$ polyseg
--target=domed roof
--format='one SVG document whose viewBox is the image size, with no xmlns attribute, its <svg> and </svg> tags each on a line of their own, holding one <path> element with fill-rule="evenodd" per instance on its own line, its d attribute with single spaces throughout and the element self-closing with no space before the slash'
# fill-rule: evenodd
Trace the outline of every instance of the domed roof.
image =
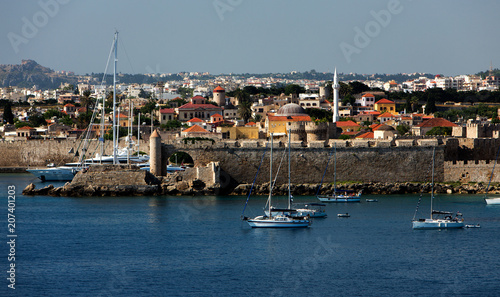
<svg viewBox="0 0 500 297">
<path fill-rule="evenodd" d="M 283 106 L 277 111 L 276 115 L 283 116 L 291 116 L 302 115 L 306 114 L 305 110 L 300 106 L 298 104 L 292 103 L 290 103 Z"/>
</svg>

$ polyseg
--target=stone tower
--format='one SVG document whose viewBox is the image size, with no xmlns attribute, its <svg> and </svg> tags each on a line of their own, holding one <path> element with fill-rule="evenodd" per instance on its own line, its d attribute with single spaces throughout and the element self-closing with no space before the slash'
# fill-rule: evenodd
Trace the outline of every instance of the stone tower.
<svg viewBox="0 0 500 297">
<path fill-rule="evenodd" d="M 315 141 L 319 141 L 328 139 L 328 123 L 322 123 L 310 122 L 305 124 L 305 131 L 307 134 L 307 142 Z"/>
<path fill-rule="evenodd" d="M 158 176 L 162 175 L 162 151 L 161 138 L 156 129 L 152 134 L 150 138 L 150 172 L 155 175 Z"/>
<path fill-rule="evenodd" d="M 213 99 L 220 107 L 225 106 L 226 102 L 225 101 L 225 89 L 220 86 L 217 86 L 213 91 Z"/>
</svg>

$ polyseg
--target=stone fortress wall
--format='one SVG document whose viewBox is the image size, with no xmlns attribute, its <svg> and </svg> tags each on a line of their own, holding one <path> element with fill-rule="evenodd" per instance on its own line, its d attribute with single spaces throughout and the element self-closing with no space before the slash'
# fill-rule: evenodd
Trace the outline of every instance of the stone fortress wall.
<svg viewBox="0 0 500 297">
<path fill-rule="evenodd" d="M 308 142 L 294 140 L 291 144 L 291 157 L 292 183 L 320 183 L 329 158 L 329 166 L 323 182 L 332 184 L 334 173 L 334 162 L 333 147 L 336 147 L 337 181 L 370 182 L 430 182 L 431 174 L 432 152 L 436 147 L 435 182 L 488 182 L 500 143 L 500 139 L 493 138 L 475 139 L 452 138 L 442 139 L 355 140 L 321 139 L 315 136 L 316 141 L 308 138 Z M 176 151 L 184 151 L 193 157 L 196 167 L 205 167 L 211 162 L 217 162 L 220 169 L 237 183 L 252 183 L 264 151 L 265 155 L 257 180 L 258 183 L 267 183 L 269 179 L 269 151 L 264 140 L 256 141 L 247 140 L 237 141 L 198 141 L 193 142 L 174 141 L 163 143 L 164 154 L 168 156 Z M 79 145 L 73 141 L 30 140 L 32 141 L 0 142 L 0 167 L 14 167 L 43 166 L 51 162 L 58 164 L 75 161 L 73 155 L 67 153 Z M 273 165 L 275 174 L 282 158 L 283 160 L 277 182 L 282 184 L 287 182 L 288 155 L 285 151 L 287 140 L 274 141 Z M 149 154 L 149 142 L 142 142 L 139 149 Z M 493 182 L 500 182 L 500 174 L 493 176 Z M 111 153 L 111 147 L 107 147 L 105 153 Z"/>
</svg>

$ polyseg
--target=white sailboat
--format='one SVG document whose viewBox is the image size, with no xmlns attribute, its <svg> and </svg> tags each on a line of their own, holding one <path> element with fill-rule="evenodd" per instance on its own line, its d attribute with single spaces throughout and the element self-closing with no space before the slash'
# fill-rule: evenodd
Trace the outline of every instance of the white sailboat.
<svg viewBox="0 0 500 297">
<path fill-rule="evenodd" d="M 346 190 L 341 190 L 337 189 L 336 184 L 336 145 L 334 145 L 334 190 L 332 194 L 330 195 L 317 195 L 317 199 L 323 202 L 360 202 L 361 198 L 362 191 L 357 192 Z M 326 173 L 326 168 L 325 171 Z"/>
<path fill-rule="evenodd" d="M 452 212 L 442 211 L 433 210 L 434 188 L 434 176 L 435 154 L 435 148 L 433 149 L 432 172 L 431 197 L 431 208 L 430 218 L 419 219 L 417 220 L 415 219 L 416 213 L 418 210 L 418 205 L 412 223 L 413 229 L 445 229 L 462 228 L 465 226 L 464 221 L 462 214 L 458 212 L 454 215 Z"/>
<path fill-rule="evenodd" d="M 288 209 L 281 209 L 273 208 L 272 203 L 272 192 L 273 184 L 272 173 L 273 141 L 273 134 L 271 134 L 271 145 L 270 168 L 270 185 L 268 201 L 268 209 L 265 215 L 259 216 L 252 219 L 243 217 L 252 228 L 300 228 L 309 227 L 311 223 L 309 216 L 296 216 L 297 211 L 291 208 L 290 179 L 290 174 L 289 174 L 288 205 Z M 289 171 L 290 173 L 290 161 L 289 163 Z"/>
<path fill-rule="evenodd" d="M 325 204 L 317 203 L 311 203 L 293 204 L 293 197 L 291 193 L 291 159 L 291 129 L 288 132 L 288 208 L 284 209 L 274 208 L 276 207 L 271 206 L 271 211 L 273 215 L 283 214 L 282 213 L 295 217 L 303 217 L 308 216 L 311 218 L 318 218 L 327 216 L 325 206 Z M 269 215 L 269 211 L 265 210 L 266 215 Z"/>
</svg>

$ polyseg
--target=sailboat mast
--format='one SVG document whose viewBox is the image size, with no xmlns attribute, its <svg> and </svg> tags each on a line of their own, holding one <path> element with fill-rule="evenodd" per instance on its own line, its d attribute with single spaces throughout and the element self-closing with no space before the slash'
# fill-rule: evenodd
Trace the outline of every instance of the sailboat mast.
<svg viewBox="0 0 500 297">
<path fill-rule="evenodd" d="M 273 133 L 270 134 L 271 138 L 271 142 L 270 159 L 270 177 L 269 196 L 269 217 L 272 217 L 271 208 L 272 200 L 271 202 L 272 194 L 272 188 L 273 184 L 272 179 L 272 170 L 273 152 Z"/>
<path fill-rule="evenodd" d="M 288 133 L 288 209 L 291 209 L 291 198 L 292 200 L 291 193 L 291 165 L 290 163 L 291 159 L 290 155 L 291 155 L 290 143 L 291 145 L 290 135 L 291 130 L 289 128 Z"/>
<path fill-rule="evenodd" d="M 139 112 L 138 117 L 137 138 L 137 154 L 139 157 L 140 147 L 140 124 L 141 126 L 140 122 L 140 118 L 141 114 Z"/>
<path fill-rule="evenodd" d="M 117 118 L 116 109 L 116 83 L 117 61 L 117 47 L 118 35 L 118 31 L 115 32 L 114 45 L 114 63 L 113 84 L 113 130 L 112 128 L 113 134 L 113 164 L 117 164 L 117 152 L 118 138 L 118 134 L 116 124 L 116 116 Z"/>
<path fill-rule="evenodd" d="M 334 193 L 334 197 L 337 197 L 336 186 L 336 161 L 337 163 L 336 158 L 336 142 L 334 145 Z"/>
<path fill-rule="evenodd" d="M 102 162 L 102 157 L 104 154 L 104 136 L 105 131 L 104 127 L 105 121 L 105 103 L 106 99 L 105 92 L 104 92 L 102 100 L 101 112 L 101 116 L 100 135 L 100 139 L 99 137 L 100 145 L 100 149 L 99 164 L 103 163 Z"/>
<path fill-rule="evenodd" d="M 432 174 L 431 189 L 431 204 L 430 217 L 432 220 L 433 216 L 433 208 L 434 190 L 434 176 L 435 158 L 435 146 L 433 149 L 432 170 Z"/>
</svg>

